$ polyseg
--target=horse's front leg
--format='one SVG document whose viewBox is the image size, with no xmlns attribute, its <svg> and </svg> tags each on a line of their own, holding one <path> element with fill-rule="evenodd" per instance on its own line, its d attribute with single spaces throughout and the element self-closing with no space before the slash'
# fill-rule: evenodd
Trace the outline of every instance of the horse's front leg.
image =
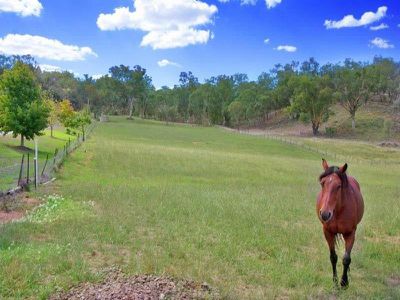
<svg viewBox="0 0 400 300">
<path fill-rule="evenodd" d="M 351 252 L 354 244 L 355 236 L 355 231 L 351 232 L 353 233 L 345 234 L 343 235 L 345 242 L 345 253 L 343 259 L 343 268 L 344 266 L 341 282 L 341 286 L 346 288 L 349 284 L 348 277 L 348 273 L 351 261 Z"/>
<path fill-rule="evenodd" d="M 336 267 L 338 258 L 337 255 L 335 251 L 335 235 L 324 229 L 324 234 L 329 247 L 330 253 L 330 259 L 332 266 L 333 276 L 333 280 L 336 285 L 338 282 L 337 272 L 337 268 Z"/>
</svg>

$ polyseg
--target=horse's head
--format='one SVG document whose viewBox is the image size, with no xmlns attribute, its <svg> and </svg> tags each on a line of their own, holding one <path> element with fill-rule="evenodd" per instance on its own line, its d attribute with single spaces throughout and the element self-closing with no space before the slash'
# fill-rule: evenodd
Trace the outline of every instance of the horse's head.
<svg viewBox="0 0 400 300">
<path fill-rule="evenodd" d="M 322 222 L 327 222 L 331 220 L 335 214 L 335 210 L 337 206 L 341 201 L 343 188 L 347 187 L 347 177 L 346 173 L 347 167 L 347 163 L 341 167 L 331 166 L 330 168 L 325 159 L 322 160 L 322 165 L 324 169 L 324 173 L 320 174 L 319 180 L 322 188 L 320 196 L 320 206 L 319 217 Z"/>
</svg>

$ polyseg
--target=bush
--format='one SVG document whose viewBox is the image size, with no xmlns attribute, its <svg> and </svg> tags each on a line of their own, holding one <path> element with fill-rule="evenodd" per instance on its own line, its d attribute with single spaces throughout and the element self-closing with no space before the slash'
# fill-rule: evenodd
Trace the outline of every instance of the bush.
<svg viewBox="0 0 400 300">
<path fill-rule="evenodd" d="M 337 133 L 337 129 L 333 127 L 326 127 L 325 132 L 326 130 L 326 135 L 329 137 L 334 137 Z"/>
</svg>

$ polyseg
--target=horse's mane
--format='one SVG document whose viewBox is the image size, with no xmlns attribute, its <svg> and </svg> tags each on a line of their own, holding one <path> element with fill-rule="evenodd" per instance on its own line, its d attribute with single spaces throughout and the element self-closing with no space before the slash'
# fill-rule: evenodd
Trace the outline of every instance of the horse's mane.
<svg viewBox="0 0 400 300">
<path fill-rule="evenodd" d="M 332 166 L 325 170 L 325 172 L 320 175 L 319 178 L 320 181 L 324 178 L 328 176 L 333 174 L 337 174 L 341 181 L 343 187 L 347 187 L 348 183 L 348 181 L 346 173 L 341 173 L 339 167 L 335 166 Z"/>
</svg>

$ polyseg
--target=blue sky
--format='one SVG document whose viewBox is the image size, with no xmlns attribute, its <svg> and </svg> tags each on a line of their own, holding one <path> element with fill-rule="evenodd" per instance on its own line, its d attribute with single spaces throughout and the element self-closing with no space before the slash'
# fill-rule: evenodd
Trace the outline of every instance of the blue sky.
<svg viewBox="0 0 400 300">
<path fill-rule="evenodd" d="M 172 86 L 178 82 L 179 72 L 191 70 L 200 80 L 219 74 L 247 73 L 251 79 L 256 79 L 259 74 L 272 68 L 275 64 L 307 59 L 312 56 L 321 62 L 338 62 L 350 57 L 359 60 L 371 60 L 375 55 L 390 56 L 400 61 L 400 2 L 396 0 L 323 0 L 135 0 L 0 0 L 0 53 L 33 54 L 41 64 L 48 65 L 82 74 L 99 75 L 107 73 L 109 67 L 120 64 L 133 65 L 139 64 L 147 69 L 157 88 L 163 85 Z"/>
</svg>

